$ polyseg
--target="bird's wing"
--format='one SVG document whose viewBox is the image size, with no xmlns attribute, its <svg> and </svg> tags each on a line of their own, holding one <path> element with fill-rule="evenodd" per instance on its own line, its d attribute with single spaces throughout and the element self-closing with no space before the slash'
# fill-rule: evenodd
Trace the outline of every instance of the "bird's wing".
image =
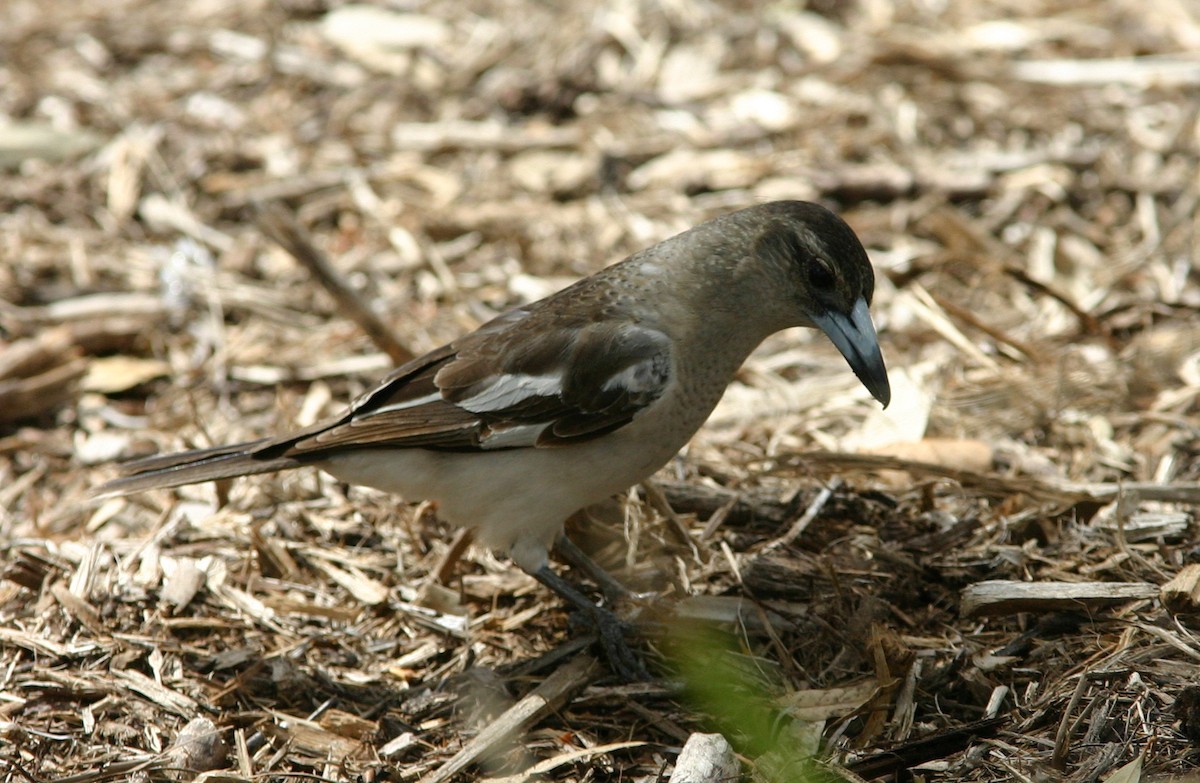
<svg viewBox="0 0 1200 783">
<path fill-rule="evenodd" d="M 108 496 L 291 468 L 319 461 L 335 451 L 360 448 L 420 448 L 464 452 L 565 445 L 584 441 L 621 428 L 662 395 L 671 378 L 671 343 L 664 333 L 627 319 L 586 316 L 567 318 L 551 309 L 540 308 L 533 312 L 518 309 L 488 323 L 472 334 L 400 366 L 340 416 L 285 435 L 221 447 L 149 457 L 121 465 L 122 476 L 96 489 L 99 496 Z"/>
<path fill-rule="evenodd" d="M 557 446 L 584 441 L 618 429 L 661 396 L 671 377 L 671 342 L 661 331 L 621 318 L 572 319 L 532 317 L 520 309 L 495 320 L 465 338 L 400 367 L 374 389 L 358 400 L 344 417 L 291 438 L 282 453 L 297 459 L 338 448 L 421 448 L 460 451 Z"/>
</svg>

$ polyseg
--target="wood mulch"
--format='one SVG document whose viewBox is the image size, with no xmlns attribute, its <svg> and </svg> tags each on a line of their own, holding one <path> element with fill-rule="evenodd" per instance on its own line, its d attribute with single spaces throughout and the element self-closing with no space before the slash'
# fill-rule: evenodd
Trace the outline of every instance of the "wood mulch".
<svg viewBox="0 0 1200 783">
<path fill-rule="evenodd" d="M 683 781 L 692 762 L 765 780 L 1179 781 L 1200 775 L 1200 293 L 1195 214 L 1200 203 L 1200 11 L 1190 2 L 955 2 L 672 3 L 398 2 L 365 7 L 327 1 L 5 0 L 0 18 L 0 781 L 79 783 L 107 780 Z M 636 607 L 654 682 L 615 682 L 557 600 L 498 556 L 466 545 L 426 507 L 303 471 L 96 502 L 88 494 L 122 458 L 259 437 L 329 416 L 406 354 L 426 350 L 713 214 L 776 198 L 818 199 L 843 213 L 867 244 L 877 271 L 876 314 L 895 397 L 881 412 L 825 339 L 805 331 L 775 335 L 750 360 L 705 429 L 655 480 L 571 521 L 576 540 L 630 585 L 662 598 Z M 330 263 L 325 284 L 277 243 L 304 240 Z M 723 732 L 737 756 L 697 734 Z"/>
</svg>

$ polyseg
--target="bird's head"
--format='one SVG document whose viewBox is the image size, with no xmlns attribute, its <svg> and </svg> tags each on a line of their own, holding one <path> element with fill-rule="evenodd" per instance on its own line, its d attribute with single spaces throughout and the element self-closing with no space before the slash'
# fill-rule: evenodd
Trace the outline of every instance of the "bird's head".
<svg viewBox="0 0 1200 783">
<path fill-rule="evenodd" d="M 754 263 L 772 278 L 774 287 L 785 293 L 777 304 L 786 310 L 788 325 L 813 326 L 824 332 L 847 360 L 853 371 L 872 395 L 886 407 L 890 400 L 890 387 L 885 366 L 868 308 L 874 292 L 874 273 L 862 244 L 849 226 L 839 216 L 816 204 L 798 201 L 779 201 L 750 208 L 761 213 L 753 243 Z"/>
</svg>

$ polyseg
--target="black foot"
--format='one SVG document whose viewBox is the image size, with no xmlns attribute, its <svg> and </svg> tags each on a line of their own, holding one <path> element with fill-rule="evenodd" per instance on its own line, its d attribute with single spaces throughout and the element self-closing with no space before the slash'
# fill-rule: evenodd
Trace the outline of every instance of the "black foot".
<svg viewBox="0 0 1200 783">
<path fill-rule="evenodd" d="M 597 631 L 602 651 L 612 671 L 622 679 L 629 682 L 650 680 L 651 677 L 640 655 L 632 649 L 629 643 L 629 637 L 634 631 L 633 627 L 619 619 L 614 613 L 602 607 L 594 607 L 591 613 L 591 621 Z"/>
<path fill-rule="evenodd" d="M 547 565 L 532 574 L 540 582 L 573 605 L 598 634 L 601 649 L 612 671 L 626 681 L 643 681 L 652 679 L 641 658 L 628 644 L 627 634 L 633 630 L 629 625 L 623 622 L 611 611 L 595 604 L 568 582 L 551 570 Z"/>
</svg>

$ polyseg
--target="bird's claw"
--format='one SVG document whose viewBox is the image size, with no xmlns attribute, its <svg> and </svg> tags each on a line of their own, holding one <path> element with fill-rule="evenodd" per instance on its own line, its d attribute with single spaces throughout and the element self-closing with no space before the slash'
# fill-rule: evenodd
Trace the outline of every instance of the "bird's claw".
<svg viewBox="0 0 1200 783">
<path fill-rule="evenodd" d="M 636 628 L 620 619 L 612 612 L 602 607 L 596 607 L 592 619 L 596 629 L 603 654 L 613 672 L 627 682 L 648 681 L 651 677 L 641 657 L 629 644 L 628 636 L 636 632 Z"/>
</svg>

